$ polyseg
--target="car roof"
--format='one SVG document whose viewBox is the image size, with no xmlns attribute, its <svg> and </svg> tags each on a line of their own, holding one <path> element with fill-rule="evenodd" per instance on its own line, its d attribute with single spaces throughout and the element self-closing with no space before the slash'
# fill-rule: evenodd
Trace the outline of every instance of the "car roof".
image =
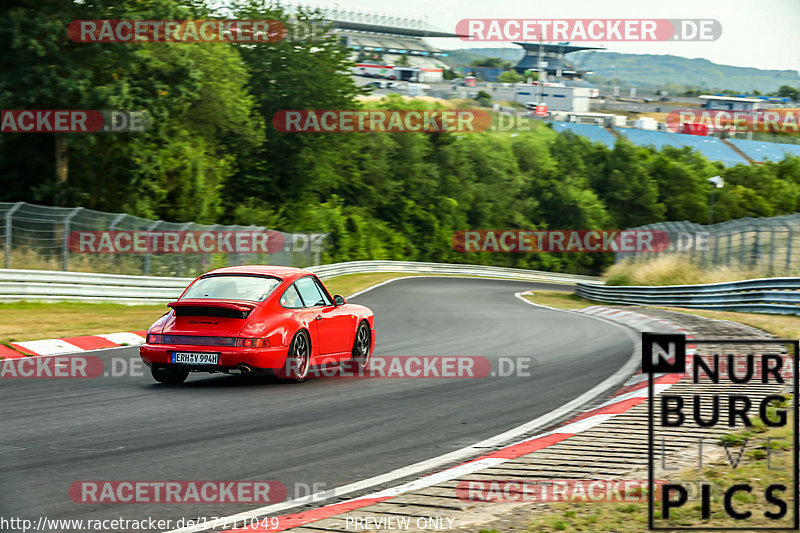
<svg viewBox="0 0 800 533">
<path fill-rule="evenodd" d="M 301 277 L 314 274 L 310 271 L 293 267 L 264 265 L 245 265 L 241 266 L 235 266 L 219 268 L 202 275 L 215 274 L 251 274 L 272 276 L 280 278 L 285 281 L 293 281 Z"/>
</svg>

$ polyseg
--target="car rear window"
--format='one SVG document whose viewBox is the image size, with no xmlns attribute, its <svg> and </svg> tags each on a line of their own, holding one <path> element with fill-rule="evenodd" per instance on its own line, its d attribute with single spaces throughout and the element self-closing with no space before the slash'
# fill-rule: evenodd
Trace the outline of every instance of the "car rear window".
<svg viewBox="0 0 800 533">
<path fill-rule="evenodd" d="M 282 282 L 275 278 L 240 275 L 220 275 L 202 278 L 196 281 L 186 292 L 181 300 L 194 299 L 219 299 L 240 300 L 261 302 Z"/>
</svg>

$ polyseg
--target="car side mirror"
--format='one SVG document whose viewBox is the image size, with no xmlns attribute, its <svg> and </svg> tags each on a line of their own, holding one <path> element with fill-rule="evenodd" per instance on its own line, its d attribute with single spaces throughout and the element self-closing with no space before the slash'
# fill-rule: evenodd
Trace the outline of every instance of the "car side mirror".
<svg viewBox="0 0 800 533">
<path fill-rule="evenodd" d="M 346 304 L 346 301 L 344 297 L 340 295 L 335 295 L 334 298 L 334 303 L 336 306 L 340 306 Z"/>
</svg>

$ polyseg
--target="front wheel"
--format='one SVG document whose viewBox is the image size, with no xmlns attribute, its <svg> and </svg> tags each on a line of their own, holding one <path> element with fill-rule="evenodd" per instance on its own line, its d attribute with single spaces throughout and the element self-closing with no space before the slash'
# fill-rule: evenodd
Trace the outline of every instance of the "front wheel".
<svg viewBox="0 0 800 533">
<path fill-rule="evenodd" d="M 361 369 L 365 369 L 367 366 L 369 361 L 371 334 L 369 326 L 366 322 L 362 322 L 359 326 L 355 337 L 351 359 Z"/>
<path fill-rule="evenodd" d="M 290 345 L 284 365 L 277 374 L 282 379 L 298 383 L 304 381 L 307 377 L 310 365 L 310 347 L 307 335 L 304 331 L 299 331 L 293 339 Z"/>
<path fill-rule="evenodd" d="M 172 385 L 180 385 L 186 380 L 189 374 L 188 370 L 180 368 L 169 368 L 152 366 L 151 370 L 151 374 L 156 381 L 160 383 Z"/>
</svg>

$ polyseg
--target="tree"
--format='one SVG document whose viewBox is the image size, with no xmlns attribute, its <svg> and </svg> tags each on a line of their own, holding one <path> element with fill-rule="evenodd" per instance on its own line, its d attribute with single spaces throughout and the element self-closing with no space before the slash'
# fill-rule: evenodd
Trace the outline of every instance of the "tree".
<svg viewBox="0 0 800 533">
<path fill-rule="evenodd" d="M 800 89 L 786 85 L 782 85 L 775 94 L 780 97 L 787 97 L 796 102 L 800 100 Z"/>
<path fill-rule="evenodd" d="M 475 100 L 480 105 L 486 107 L 491 106 L 491 94 L 486 91 L 482 90 L 477 93 Z"/>
<path fill-rule="evenodd" d="M 471 66 L 491 68 L 507 69 L 511 67 L 511 63 L 502 59 L 494 57 L 490 57 L 480 60 L 472 60 Z"/>
<path fill-rule="evenodd" d="M 518 83 L 524 80 L 516 71 L 512 70 L 506 70 L 498 77 L 498 81 L 505 83 Z"/>
<path fill-rule="evenodd" d="M 667 145 L 660 153 L 654 153 L 647 164 L 648 172 L 653 178 L 658 188 L 658 201 L 665 206 L 664 219 L 671 221 L 687 221 L 703 224 L 707 223 L 708 186 L 707 177 L 714 175 L 714 171 L 701 155 L 686 148 L 675 148 Z"/>
<path fill-rule="evenodd" d="M 659 202 L 657 183 L 649 173 L 646 165 L 651 153 L 648 149 L 635 146 L 625 140 L 617 142 L 603 168 L 599 167 L 599 172 L 592 173 L 591 184 L 612 215 L 616 228 L 628 228 L 664 220 L 665 206 Z"/>
<path fill-rule="evenodd" d="M 349 52 L 332 31 L 318 31 L 313 39 L 286 39 L 264 46 L 236 45 L 242 60 L 251 74 L 250 91 L 255 99 L 258 113 L 266 124 L 271 124 L 274 115 L 281 110 L 304 109 L 352 109 L 357 107 L 355 97 L 369 91 L 357 87 L 350 74 L 353 64 Z M 250 197 L 257 197 L 269 203 L 290 205 L 302 201 L 304 205 L 313 204 L 317 198 L 325 198 L 343 183 L 356 177 L 348 171 L 354 160 L 350 152 L 355 148 L 344 135 L 283 133 L 269 126 L 265 131 L 260 150 L 237 175 L 224 192 L 229 209 Z M 288 20 L 289 16 L 282 8 L 266 0 L 251 0 L 236 4 L 234 11 L 236 18 L 252 20 Z M 293 14 L 295 24 L 326 28 L 322 12 L 302 8 Z"/>
<path fill-rule="evenodd" d="M 238 154 L 245 154 L 259 142 L 261 123 L 252 117 L 254 102 L 247 93 L 248 75 L 231 45 L 198 46 L 175 43 L 136 45 L 125 43 L 77 43 L 69 40 L 64 29 L 72 19 L 176 19 L 203 18 L 208 12 L 199 2 L 188 9 L 174 0 L 155 0 L 144 5 L 132 0 L 108 0 L 90 3 L 37 3 L 33 8 L 25 1 L 6 11 L 7 23 L 0 30 L 0 47 L 14 52 L 0 55 L 0 93 L 6 107 L 21 109 L 80 109 L 145 111 L 152 119 L 151 129 L 143 133 L 12 134 L 0 136 L 0 170 L 7 185 L 0 193 L 1 197 L 45 203 L 85 206 L 173 220 L 214 222 L 219 216 L 219 190 L 234 171 Z"/>
<path fill-rule="evenodd" d="M 458 78 L 460 76 L 457 72 L 450 68 L 444 68 L 443 71 L 443 79 L 446 80 L 450 80 Z"/>
</svg>

